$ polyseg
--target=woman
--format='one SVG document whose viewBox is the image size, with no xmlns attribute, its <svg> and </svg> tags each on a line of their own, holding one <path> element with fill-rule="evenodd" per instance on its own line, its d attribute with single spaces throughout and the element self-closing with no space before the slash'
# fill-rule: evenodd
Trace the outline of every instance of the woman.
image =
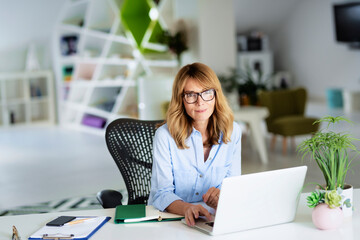
<svg viewBox="0 0 360 240">
<path fill-rule="evenodd" d="M 156 130 L 154 139 L 153 152 L 153 164 L 149 204 L 160 210 L 183 215 L 188 225 L 193 226 L 197 218 L 201 215 L 211 220 L 210 212 L 203 205 L 194 203 L 203 201 L 207 206 L 216 209 L 222 180 L 228 176 L 240 175 L 241 169 L 241 131 L 239 125 L 233 122 L 234 118 L 231 110 L 222 91 L 220 83 L 215 73 L 206 65 L 199 63 L 192 63 L 181 68 L 175 78 L 172 91 L 172 97 L 164 124 Z"/>
</svg>

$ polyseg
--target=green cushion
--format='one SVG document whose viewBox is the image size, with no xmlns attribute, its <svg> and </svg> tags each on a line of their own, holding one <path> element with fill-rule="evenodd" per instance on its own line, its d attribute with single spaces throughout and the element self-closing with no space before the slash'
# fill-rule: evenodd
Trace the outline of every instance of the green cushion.
<svg viewBox="0 0 360 240">
<path fill-rule="evenodd" d="M 273 133 L 275 134 L 279 134 L 285 136 L 289 136 L 302 135 L 311 133 L 315 133 L 318 129 L 319 125 L 317 124 L 313 125 L 314 121 L 318 119 L 309 117 L 305 117 L 301 115 L 290 115 L 290 116 L 275 118 L 268 126 L 268 130 Z"/>
</svg>

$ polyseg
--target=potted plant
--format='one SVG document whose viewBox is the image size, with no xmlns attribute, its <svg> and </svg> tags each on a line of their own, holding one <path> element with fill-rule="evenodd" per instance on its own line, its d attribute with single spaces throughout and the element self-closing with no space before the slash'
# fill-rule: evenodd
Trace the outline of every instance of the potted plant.
<svg viewBox="0 0 360 240">
<path fill-rule="evenodd" d="M 303 141 L 298 147 L 298 152 L 302 154 L 302 160 L 306 156 L 310 155 L 310 159 L 315 160 L 315 161 L 323 174 L 325 181 L 325 186 L 318 185 L 323 189 L 331 191 L 339 188 L 345 190 L 341 193 L 345 196 L 347 202 L 342 202 L 344 212 L 345 216 L 352 216 L 352 186 L 345 184 L 347 174 L 351 167 L 352 162 L 357 156 L 359 152 L 353 142 L 360 140 L 353 137 L 347 133 L 337 133 L 333 131 L 329 131 L 329 127 L 343 121 L 350 123 L 352 121 L 340 116 L 335 117 L 331 116 L 326 116 L 316 121 L 313 124 L 323 123 L 327 124 L 326 128 L 317 132 L 309 139 Z M 350 151 L 355 152 L 354 156 L 349 155 Z"/>
<path fill-rule="evenodd" d="M 266 85 L 272 76 L 264 77 L 261 69 L 259 68 L 252 70 L 249 64 L 247 62 L 245 65 L 245 69 L 230 69 L 230 75 L 227 76 L 223 75 L 219 75 L 219 79 L 223 87 L 226 92 L 231 92 L 235 88 L 239 96 L 240 105 L 258 105 L 258 91 L 267 89 Z"/>
<path fill-rule="evenodd" d="M 345 196 L 341 196 L 342 191 L 341 187 L 336 190 L 328 191 L 326 192 L 321 190 L 317 190 L 313 192 L 307 197 L 307 201 L 308 207 L 313 208 L 312 216 L 312 220 L 315 226 L 320 229 L 323 230 L 336 229 L 342 224 L 344 216 L 343 212 L 341 208 L 341 202 L 344 197 Z"/>
<path fill-rule="evenodd" d="M 187 39 L 186 29 L 185 24 L 183 20 L 179 20 L 176 24 L 176 29 L 173 33 L 167 30 L 164 31 L 162 35 L 159 36 L 159 42 L 164 44 L 167 45 L 167 46 L 171 53 L 175 54 L 178 61 L 179 67 L 181 64 L 181 55 L 184 51 L 188 50 Z"/>
</svg>

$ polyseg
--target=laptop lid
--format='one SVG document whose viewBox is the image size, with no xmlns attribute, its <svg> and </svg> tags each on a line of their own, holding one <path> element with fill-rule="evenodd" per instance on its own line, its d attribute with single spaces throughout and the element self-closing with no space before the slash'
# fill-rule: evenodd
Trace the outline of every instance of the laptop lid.
<svg viewBox="0 0 360 240">
<path fill-rule="evenodd" d="M 215 220 L 210 234 L 215 235 L 240 231 L 274 225 L 294 221 L 300 194 L 302 189 L 307 169 L 306 166 L 297 167 L 257 173 L 227 178 L 223 180 Z M 199 221 L 199 226 L 202 230 L 209 231 L 209 225 Z M 205 229 L 200 226 L 205 226 Z"/>
</svg>

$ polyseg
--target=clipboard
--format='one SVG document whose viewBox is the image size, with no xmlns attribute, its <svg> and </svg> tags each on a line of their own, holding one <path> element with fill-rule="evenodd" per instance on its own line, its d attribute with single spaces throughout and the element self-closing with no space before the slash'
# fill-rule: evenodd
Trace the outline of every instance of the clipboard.
<svg viewBox="0 0 360 240">
<path fill-rule="evenodd" d="M 88 239 L 96 232 L 107 222 L 111 219 L 111 217 L 103 216 L 93 216 L 89 217 L 89 216 L 83 217 L 77 217 L 73 221 L 73 223 L 76 222 L 75 224 L 69 223 L 59 227 L 49 226 L 45 226 L 41 228 L 30 236 L 27 240 L 32 240 L 53 239 L 58 240 L 63 239 L 86 240 Z"/>
</svg>

